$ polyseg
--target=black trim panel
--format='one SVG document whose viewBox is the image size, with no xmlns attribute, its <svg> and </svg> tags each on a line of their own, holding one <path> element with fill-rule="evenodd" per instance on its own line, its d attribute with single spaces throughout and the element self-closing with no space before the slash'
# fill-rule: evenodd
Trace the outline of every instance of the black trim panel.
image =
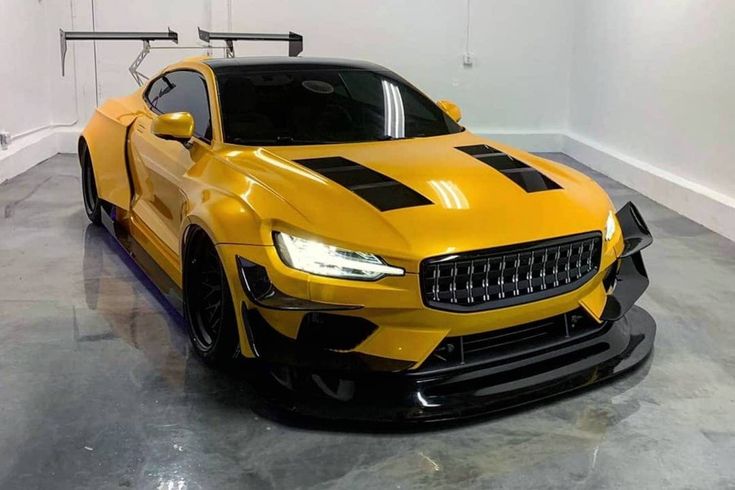
<svg viewBox="0 0 735 490">
<path fill-rule="evenodd" d="M 299 311 L 329 311 L 362 309 L 362 305 L 347 305 L 323 303 L 290 296 L 277 289 L 270 280 L 265 268 L 246 259 L 237 256 L 238 272 L 242 286 L 249 300 L 258 306 L 269 309 Z"/>
<path fill-rule="evenodd" d="M 639 252 L 620 260 L 620 267 L 617 273 L 613 293 L 608 295 L 606 303 L 602 313 L 600 319 L 604 321 L 613 321 L 618 320 L 624 316 L 645 291 L 649 285 L 649 281 L 642 257 L 641 253 Z"/>
<path fill-rule="evenodd" d="M 412 366 L 414 362 L 387 358 L 352 351 L 346 352 L 339 352 L 314 345 L 311 341 L 300 338 L 295 339 L 285 336 L 268 323 L 258 309 L 248 309 L 244 301 L 241 305 L 241 311 L 251 344 L 260 359 L 273 364 L 299 368 L 314 369 L 354 373 L 359 372 L 396 372 L 403 371 Z M 346 323 L 345 328 L 351 328 Z"/>
<path fill-rule="evenodd" d="M 653 243 L 653 238 L 640 212 L 632 202 L 629 202 L 619 210 L 616 215 L 622 231 L 624 239 L 624 250 L 620 257 L 627 257 L 636 254 Z"/>
<path fill-rule="evenodd" d="M 648 275 L 642 257 L 641 251 L 653 243 L 653 238 L 640 212 L 632 202 L 629 202 L 618 211 L 617 216 L 623 235 L 624 249 L 618 261 L 613 281 L 608 281 L 613 291 L 608 295 L 604 310 L 601 315 L 601 321 L 614 321 L 623 317 L 646 290 L 649 284 Z"/>
<path fill-rule="evenodd" d="M 473 145 L 455 148 L 475 158 L 498 171 L 507 177 L 521 188 L 530 193 L 550 190 L 561 189 L 561 186 L 534 168 L 488 145 L 480 144 L 482 145 Z"/>
<path fill-rule="evenodd" d="M 298 342 L 315 348 L 331 350 L 348 351 L 356 348 L 379 328 L 376 324 L 364 318 L 324 312 L 310 312 L 305 314 L 300 324 L 297 337 Z"/>
<path fill-rule="evenodd" d="M 430 200 L 399 182 L 391 178 L 343 157 L 337 156 L 295 160 L 298 163 L 347 188 L 381 211 L 386 211 L 403 208 L 433 204 Z"/>
</svg>

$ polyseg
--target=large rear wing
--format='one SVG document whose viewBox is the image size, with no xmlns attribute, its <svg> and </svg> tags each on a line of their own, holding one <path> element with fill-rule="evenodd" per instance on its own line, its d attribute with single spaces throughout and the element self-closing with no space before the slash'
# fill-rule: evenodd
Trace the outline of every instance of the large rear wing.
<svg viewBox="0 0 735 490">
<path fill-rule="evenodd" d="M 216 40 L 221 40 L 226 42 L 226 57 L 230 58 L 234 57 L 234 41 L 275 41 L 288 42 L 288 55 L 291 57 L 297 57 L 303 50 L 303 36 L 299 34 L 292 32 L 285 34 L 261 33 L 242 33 L 212 32 L 203 30 L 198 28 L 199 39 L 207 43 Z"/>
<path fill-rule="evenodd" d="M 65 60 L 68 41 L 142 41 L 143 47 L 141 51 L 130 66 L 129 71 L 137 83 L 142 86 L 148 78 L 137 70 L 151 49 L 164 49 L 164 47 L 151 47 L 150 42 L 155 41 L 167 41 L 178 44 L 178 33 L 169 28 L 167 32 L 126 32 L 65 31 L 59 28 L 60 34 L 61 62 L 62 76 L 65 76 Z M 259 33 L 243 33 L 211 32 L 198 28 L 199 38 L 210 46 L 177 46 L 176 49 L 212 49 L 211 41 L 219 40 L 224 41 L 226 45 L 218 48 L 225 50 L 225 56 L 229 58 L 234 57 L 234 41 L 273 41 L 288 42 L 288 54 L 292 57 L 298 56 L 303 51 L 303 36 L 293 32 L 285 34 Z"/>
<path fill-rule="evenodd" d="M 170 41 L 178 44 L 178 33 L 168 28 L 168 32 L 130 32 L 126 31 L 118 32 L 71 31 L 65 31 L 59 28 L 60 34 L 61 62 L 62 76 L 65 76 L 65 60 L 68 41 L 96 40 L 107 41 L 133 41 L 135 40 L 143 42 L 143 48 L 129 68 L 130 73 L 139 85 L 143 85 L 147 77 L 138 71 L 139 66 L 150 51 L 150 41 Z"/>
</svg>

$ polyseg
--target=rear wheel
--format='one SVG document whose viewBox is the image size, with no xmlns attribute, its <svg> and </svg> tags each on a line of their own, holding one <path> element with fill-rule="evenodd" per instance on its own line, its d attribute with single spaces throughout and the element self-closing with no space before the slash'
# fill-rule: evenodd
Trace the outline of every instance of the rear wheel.
<svg viewBox="0 0 735 490">
<path fill-rule="evenodd" d="M 231 294 L 225 273 L 217 252 L 211 240 L 201 231 L 197 231 L 189 240 L 186 250 L 184 269 L 184 308 L 189 335 L 194 350 L 206 363 L 221 366 L 237 359 L 240 353 L 236 319 Z"/>
<path fill-rule="evenodd" d="M 82 166 L 82 188 L 85 211 L 90 221 L 98 226 L 101 222 L 101 202 L 98 196 L 96 183 L 91 160 L 87 152 L 84 158 Z"/>
</svg>

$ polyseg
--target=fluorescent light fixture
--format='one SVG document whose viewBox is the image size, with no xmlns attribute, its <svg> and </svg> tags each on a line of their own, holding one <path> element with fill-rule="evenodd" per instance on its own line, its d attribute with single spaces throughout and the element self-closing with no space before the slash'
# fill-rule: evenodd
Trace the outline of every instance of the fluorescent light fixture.
<svg viewBox="0 0 735 490">
<path fill-rule="evenodd" d="M 309 273 L 323 276 L 362 280 L 376 280 L 386 275 L 401 276 L 405 274 L 404 269 L 388 265 L 379 257 L 370 253 L 352 251 L 321 243 L 317 241 L 296 237 L 280 232 L 274 232 L 274 239 L 278 253 L 283 262 L 290 267 Z"/>
</svg>

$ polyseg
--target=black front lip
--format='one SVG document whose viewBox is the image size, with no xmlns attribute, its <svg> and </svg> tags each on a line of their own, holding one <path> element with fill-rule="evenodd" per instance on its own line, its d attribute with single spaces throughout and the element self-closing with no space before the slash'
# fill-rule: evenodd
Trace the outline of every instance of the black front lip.
<svg viewBox="0 0 735 490">
<path fill-rule="evenodd" d="M 656 329 L 655 321 L 645 310 L 634 306 L 623 318 L 600 327 L 600 334 L 569 347 L 509 363 L 478 365 L 435 374 L 409 371 L 399 373 L 326 371 L 301 367 L 271 364 L 263 365 L 268 375 L 271 403 L 279 410 L 317 419 L 327 419 L 333 421 L 412 422 L 457 420 L 506 410 L 588 386 L 620 374 L 642 363 L 652 351 Z"/>
</svg>

